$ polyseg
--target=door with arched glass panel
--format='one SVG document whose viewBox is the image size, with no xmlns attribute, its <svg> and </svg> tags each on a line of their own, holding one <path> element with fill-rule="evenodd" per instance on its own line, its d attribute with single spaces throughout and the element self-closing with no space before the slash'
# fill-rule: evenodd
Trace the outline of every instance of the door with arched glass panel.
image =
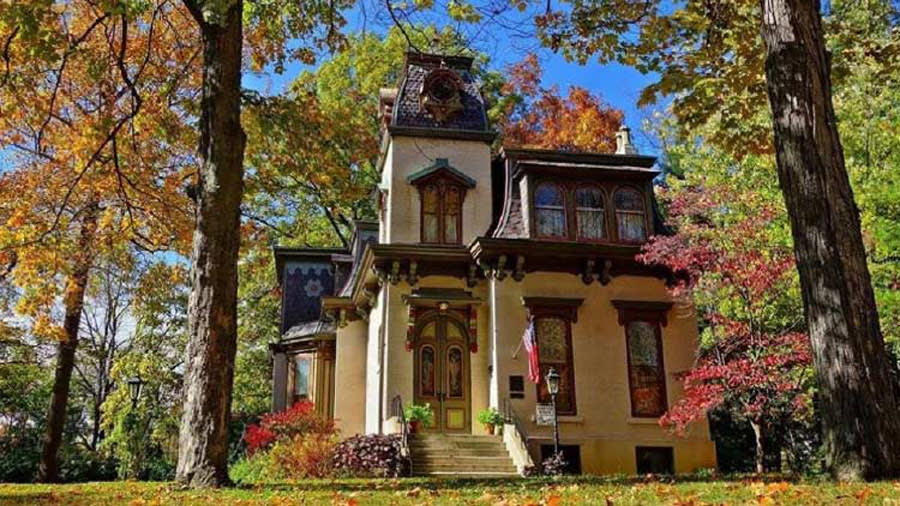
<svg viewBox="0 0 900 506">
<path fill-rule="evenodd" d="M 434 413 L 434 425 L 427 430 L 450 433 L 456 432 L 461 433 L 470 432 L 470 378 L 468 349 L 465 328 L 451 317 L 444 315 L 438 315 L 429 319 L 421 326 L 416 339 L 414 367 L 415 395 L 415 404 L 429 403 Z"/>
</svg>

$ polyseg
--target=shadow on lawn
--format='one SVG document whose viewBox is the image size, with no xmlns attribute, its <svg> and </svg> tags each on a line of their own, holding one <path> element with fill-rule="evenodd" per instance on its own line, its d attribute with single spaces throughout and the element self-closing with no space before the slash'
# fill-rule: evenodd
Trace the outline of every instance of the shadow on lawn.
<svg viewBox="0 0 900 506">
<path fill-rule="evenodd" d="M 298 491 L 339 492 L 346 493 L 360 491 L 401 491 L 417 489 L 436 490 L 461 490 L 504 488 L 514 487 L 522 491 L 540 490 L 550 486 L 625 486 L 661 484 L 728 482 L 737 483 L 755 482 L 759 483 L 788 482 L 795 483 L 802 480 L 794 476 L 776 474 L 766 475 L 743 474 L 745 475 L 711 476 L 690 475 L 668 476 L 565 476 L 557 478 L 468 478 L 464 479 L 419 477 L 392 479 L 387 478 L 316 480 L 289 482 L 268 483 L 255 486 L 242 486 L 237 488 L 249 490 L 260 488 L 273 491 Z"/>
</svg>

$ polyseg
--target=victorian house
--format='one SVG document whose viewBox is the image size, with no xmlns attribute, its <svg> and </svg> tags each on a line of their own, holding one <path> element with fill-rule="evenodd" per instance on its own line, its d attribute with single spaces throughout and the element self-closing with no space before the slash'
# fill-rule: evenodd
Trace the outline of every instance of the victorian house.
<svg viewBox="0 0 900 506">
<path fill-rule="evenodd" d="M 409 441 L 415 473 L 481 475 L 520 472 L 552 453 L 554 432 L 540 413 L 550 401 L 544 379 L 537 385 L 528 380 L 529 356 L 522 344 L 525 330 L 532 321 L 542 378 L 551 367 L 561 374 L 557 408 L 562 449 L 572 471 L 590 473 L 690 472 L 715 465 L 715 452 L 706 423 L 697 423 L 686 436 L 674 436 L 659 425 L 659 418 L 683 392 L 674 375 L 691 367 L 698 336 L 693 308 L 673 303 L 665 287 L 668 272 L 635 261 L 644 240 L 661 230 L 652 193 L 655 158 L 636 154 L 626 128 L 619 132 L 616 154 L 520 149 L 491 150 L 494 137 L 485 116 L 485 105 L 470 71 L 471 58 L 409 53 L 397 88 L 382 90 L 379 114 L 384 124 L 379 186 L 375 189 L 379 214 L 377 222 L 359 222 L 349 249 L 276 248 L 277 271 L 283 295 L 282 340 L 274 346 L 273 403 L 280 410 L 300 399 L 311 399 L 319 411 L 334 418 L 343 435 L 401 432 L 401 405 L 429 403 L 436 423 Z M 507 419 L 502 436 L 490 436 L 475 419 L 479 411 L 494 407 Z"/>
</svg>

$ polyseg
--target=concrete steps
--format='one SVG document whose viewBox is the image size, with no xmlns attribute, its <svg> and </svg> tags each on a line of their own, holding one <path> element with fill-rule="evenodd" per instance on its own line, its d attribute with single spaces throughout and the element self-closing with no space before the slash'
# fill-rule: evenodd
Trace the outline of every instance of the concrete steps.
<svg viewBox="0 0 900 506">
<path fill-rule="evenodd" d="M 413 474 L 457 478 L 515 477 L 519 476 L 500 436 L 453 435 L 437 434 L 412 434 L 409 440 Z"/>
</svg>

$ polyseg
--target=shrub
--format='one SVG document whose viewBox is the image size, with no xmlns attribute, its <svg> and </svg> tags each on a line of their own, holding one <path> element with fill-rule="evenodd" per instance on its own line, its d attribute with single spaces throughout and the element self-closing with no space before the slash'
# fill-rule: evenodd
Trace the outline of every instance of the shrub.
<svg viewBox="0 0 900 506">
<path fill-rule="evenodd" d="M 258 450 L 271 448 L 275 442 L 292 441 L 295 436 L 309 434 L 334 434 L 334 423 L 315 412 L 313 403 L 304 400 L 298 402 L 283 412 L 266 414 L 262 417 L 259 424 L 249 424 L 245 430 L 243 438 L 247 446 L 247 453 L 252 456 Z"/>
<path fill-rule="evenodd" d="M 319 478 L 330 476 L 331 472 L 331 460 L 333 451 L 337 442 L 334 434 L 308 434 L 295 436 L 290 440 L 276 442 L 268 453 L 271 473 L 273 477 L 286 479 Z"/>
<path fill-rule="evenodd" d="M 405 408 L 405 416 L 408 422 L 420 421 L 424 427 L 431 427 L 433 424 L 434 417 L 432 409 L 429 403 L 423 405 L 411 404 Z"/>
<path fill-rule="evenodd" d="M 398 477 L 408 474 L 409 468 L 409 459 L 401 454 L 401 439 L 399 435 L 357 435 L 340 443 L 335 447 L 332 460 L 335 473 L 342 476 L 367 477 Z"/>
<path fill-rule="evenodd" d="M 249 424 L 243 434 L 247 458 L 242 460 L 232 479 L 245 483 L 254 483 L 270 479 L 285 479 L 318 478 L 328 476 L 331 472 L 331 456 L 337 441 L 333 422 L 315 412 L 313 404 L 308 401 L 300 401 L 284 412 L 268 414 L 262 417 L 259 424 Z"/>
<path fill-rule="evenodd" d="M 482 424 L 486 425 L 490 425 L 499 426 L 503 425 L 505 421 L 504 417 L 494 408 L 488 408 L 480 411 L 477 416 L 477 421 Z"/>
<path fill-rule="evenodd" d="M 563 456 L 562 452 L 559 452 L 545 459 L 542 463 L 542 471 L 545 476 L 559 476 L 564 474 L 568 465 Z"/>
</svg>

